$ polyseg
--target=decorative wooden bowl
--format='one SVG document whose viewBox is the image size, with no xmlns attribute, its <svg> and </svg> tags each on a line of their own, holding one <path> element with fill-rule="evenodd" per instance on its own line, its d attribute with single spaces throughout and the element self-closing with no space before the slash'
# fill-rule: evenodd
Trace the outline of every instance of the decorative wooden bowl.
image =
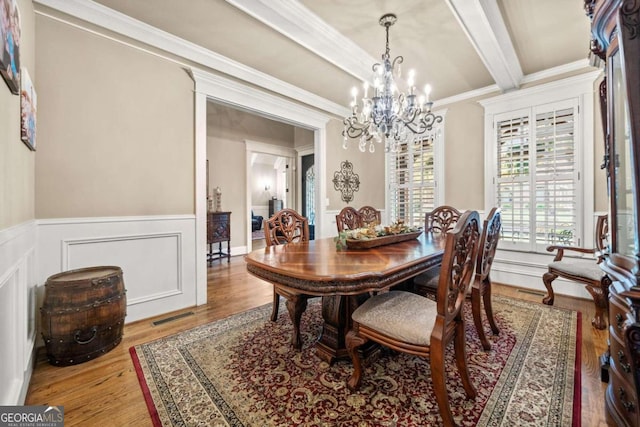
<svg viewBox="0 0 640 427">
<path fill-rule="evenodd" d="M 350 249 L 366 249 L 380 246 L 387 245 L 418 238 L 422 234 L 422 230 L 418 231 L 378 237 L 369 239 L 346 239 L 346 246 Z"/>
</svg>

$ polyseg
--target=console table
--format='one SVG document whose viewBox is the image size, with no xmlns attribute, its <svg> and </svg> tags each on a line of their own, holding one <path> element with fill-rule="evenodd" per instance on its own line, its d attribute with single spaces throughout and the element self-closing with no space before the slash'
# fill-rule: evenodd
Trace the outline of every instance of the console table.
<svg viewBox="0 0 640 427">
<path fill-rule="evenodd" d="M 209 247 L 209 251 L 207 259 L 209 263 L 217 259 L 227 258 L 227 262 L 230 262 L 230 218 L 231 212 L 208 212 L 207 219 L 207 242 Z M 227 249 L 225 253 L 222 249 L 223 241 L 227 243 Z M 217 251 L 212 247 L 217 243 L 218 245 Z"/>
</svg>

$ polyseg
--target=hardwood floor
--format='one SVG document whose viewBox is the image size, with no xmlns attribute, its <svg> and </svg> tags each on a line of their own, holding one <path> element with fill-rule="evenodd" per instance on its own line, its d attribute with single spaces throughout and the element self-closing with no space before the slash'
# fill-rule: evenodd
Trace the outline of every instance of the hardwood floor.
<svg viewBox="0 0 640 427">
<path fill-rule="evenodd" d="M 25 405 L 64 405 L 65 426 L 153 426 L 128 351 L 131 346 L 172 334 L 271 302 L 273 293 L 271 285 L 248 274 L 242 256 L 231 257 L 231 262 L 215 262 L 208 270 L 208 303 L 203 306 L 186 309 L 125 325 L 123 342 L 108 353 L 96 359 L 79 365 L 64 367 L 53 367 L 47 363 L 43 348 L 39 350 Z M 556 306 L 582 311 L 582 426 L 606 426 L 604 406 L 604 392 L 606 384 L 599 382 L 599 357 L 606 348 L 607 332 L 592 328 L 590 321 L 595 311 L 592 300 L 584 300 L 556 295 Z M 494 285 L 494 293 L 540 303 L 542 295 L 506 286 Z M 179 314 L 192 312 L 193 314 L 155 326 L 152 322 Z"/>
</svg>

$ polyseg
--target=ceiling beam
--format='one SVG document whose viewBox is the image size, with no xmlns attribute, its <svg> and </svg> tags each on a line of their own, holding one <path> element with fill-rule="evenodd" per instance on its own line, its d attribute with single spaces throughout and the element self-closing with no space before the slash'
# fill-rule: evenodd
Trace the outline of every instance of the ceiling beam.
<svg viewBox="0 0 640 427">
<path fill-rule="evenodd" d="M 371 74 L 371 66 L 378 61 L 350 39 L 344 36 L 297 0 L 225 0 L 231 5 L 239 9 L 292 40 L 351 75 L 363 81 L 369 80 Z"/>
<path fill-rule="evenodd" d="M 496 0 L 445 0 L 499 88 L 503 92 L 519 88 L 523 77 L 523 72 Z"/>
</svg>

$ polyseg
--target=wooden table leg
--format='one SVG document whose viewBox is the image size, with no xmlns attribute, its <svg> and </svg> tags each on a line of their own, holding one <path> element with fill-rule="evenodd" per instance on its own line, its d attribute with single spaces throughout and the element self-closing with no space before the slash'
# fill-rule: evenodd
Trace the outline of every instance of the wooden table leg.
<svg viewBox="0 0 640 427">
<path fill-rule="evenodd" d="M 322 314 L 324 321 L 322 331 L 316 346 L 316 354 L 323 360 L 330 363 L 338 359 L 347 359 L 350 357 L 346 347 L 346 334 L 351 328 L 352 324 L 351 315 L 356 308 L 369 297 L 367 293 L 362 295 L 346 296 L 328 296 L 322 297 Z"/>
</svg>

